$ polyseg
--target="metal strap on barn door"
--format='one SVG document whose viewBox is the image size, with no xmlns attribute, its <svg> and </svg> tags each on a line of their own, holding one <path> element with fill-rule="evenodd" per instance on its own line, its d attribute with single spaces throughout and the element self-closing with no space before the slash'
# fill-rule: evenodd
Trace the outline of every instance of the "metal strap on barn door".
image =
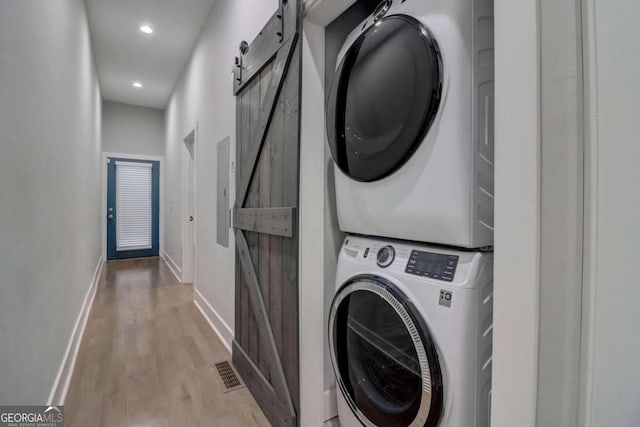
<svg viewBox="0 0 640 427">
<path fill-rule="evenodd" d="M 269 364 L 274 374 L 272 378 L 274 392 L 278 399 L 288 407 L 292 419 L 296 418 L 295 411 L 281 361 L 278 354 L 275 340 L 264 301 L 262 295 L 258 277 L 255 271 L 254 265 L 246 239 L 242 230 L 236 228 L 236 246 L 242 265 L 242 269 L 247 285 L 249 296 L 258 326 L 260 337 L 266 343 L 265 348 L 267 351 Z"/>
</svg>

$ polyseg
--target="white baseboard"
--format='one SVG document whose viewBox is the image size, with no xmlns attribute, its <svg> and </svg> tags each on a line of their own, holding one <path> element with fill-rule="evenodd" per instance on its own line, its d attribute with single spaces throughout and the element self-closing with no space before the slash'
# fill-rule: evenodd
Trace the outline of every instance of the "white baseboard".
<svg viewBox="0 0 640 427">
<path fill-rule="evenodd" d="M 181 278 L 182 274 L 181 268 L 175 262 L 164 250 L 161 257 L 165 262 L 179 283 L 183 283 Z"/>
<path fill-rule="evenodd" d="M 329 421 L 333 419 L 338 416 L 337 407 L 337 397 L 336 395 L 337 391 L 335 386 L 324 392 L 324 420 Z"/>
<path fill-rule="evenodd" d="M 230 353 L 232 352 L 232 342 L 234 337 L 233 332 L 226 323 L 198 290 L 194 288 L 194 302 L 196 306 L 201 312 L 219 338 Z"/>
<path fill-rule="evenodd" d="M 48 405 L 63 405 L 66 397 L 73 373 L 81 342 L 89 315 L 96 293 L 97 288 L 104 263 L 104 257 L 101 255 L 95 270 L 88 290 L 72 331 L 70 338 L 55 381 L 48 400 Z"/>
</svg>

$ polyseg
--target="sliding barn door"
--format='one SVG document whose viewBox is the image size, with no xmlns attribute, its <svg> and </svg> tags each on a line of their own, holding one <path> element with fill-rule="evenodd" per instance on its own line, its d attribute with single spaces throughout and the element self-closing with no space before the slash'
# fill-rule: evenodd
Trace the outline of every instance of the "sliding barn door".
<svg viewBox="0 0 640 427">
<path fill-rule="evenodd" d="M 279 8 L 250 46 L 243 42 L 234 67 L 234 91 L 237 101 L 237 134 L 236 138 L 237 176 L 236 204 L 233 214 L 236 242 L 236 304 L 235 339 L 233 345 L 233 363 L 272 424 L 276 426 L 296 426 L 299 403 L 298 295 L 298 220 L 300 109 L 301 79 L 301 44 L 300 40 L 301 0 L 281 0 Z"/>
</svg>

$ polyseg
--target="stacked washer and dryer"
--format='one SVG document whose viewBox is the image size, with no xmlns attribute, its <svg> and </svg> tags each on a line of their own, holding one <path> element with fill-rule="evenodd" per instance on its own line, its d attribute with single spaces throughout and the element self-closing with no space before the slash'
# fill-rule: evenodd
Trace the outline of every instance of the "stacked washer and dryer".
<svg viewBox="0 0 640 427">
<path fill-rule="evenodd" d="M 492 338 L 493 151 L 493 0 L 386 0 L 349 35 L 339 55 L 336 72 L 328 97 L 326 116 L 328 141 L 335 164 L 336 199 L 340 229 L 348 234 L 339 255 L 335 295 L 329 313 L 329 347 L 338 388 L 338 410 L 341 426 L 409 426 L 480 427 L 489 425 L 490 411 Z"/>
</svg>

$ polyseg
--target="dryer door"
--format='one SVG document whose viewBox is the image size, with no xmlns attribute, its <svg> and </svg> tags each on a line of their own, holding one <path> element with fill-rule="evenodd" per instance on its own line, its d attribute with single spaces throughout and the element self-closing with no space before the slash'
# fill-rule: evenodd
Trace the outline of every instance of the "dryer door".
<svg viewBox="0 0 640 427">
<path fill-rule="evenodd" d="M 392 283 L 380 277 L 367 275 L 355 277 L 345 284 L 336 295 L 332 304 L 329 321 L 329 337 L 332 361 L 339 388 L 356 416 L 367 426 L 436 426 L 442 413 L 443 397 L 442 376 L 436 350 L 424 322 L 411 303 Z"/>
<path fill-rule="evenodd" d="M 414 18 L 403 15 L 392 15 L 384 18 L 363 32 L 347 51 L 337 69 L 327 101 L 326 119 L 328 139 L 333 158 L 340 169 L 354 180 L 368 182 L 381 179 L 397 170 L 410 158 L 424 138 L 435 117 L 440 101 L 442 86 L 442 64 L 437 44 L 426 27 Z"/>
</svg>

